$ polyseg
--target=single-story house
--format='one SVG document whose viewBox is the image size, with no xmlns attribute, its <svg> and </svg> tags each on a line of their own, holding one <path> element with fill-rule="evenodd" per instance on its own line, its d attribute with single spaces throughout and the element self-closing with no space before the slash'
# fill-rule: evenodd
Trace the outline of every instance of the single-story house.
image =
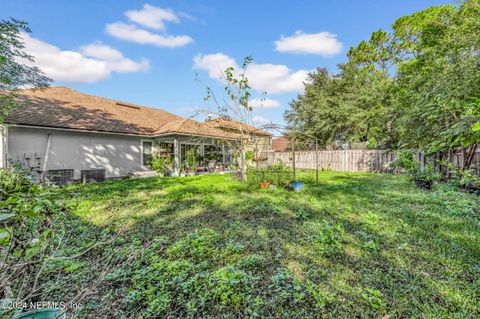
<svg viewBox="0 0 480 319">
<path fill-rule="evenodd" d="M 215 128 L 220 129 L 228 133 L 236 134 L 241 136 L 245 136 L 248 140 L 246 144 L 246 150 L 251 150 L 259 154 L 263 154 L 272 150 L 272 134 L 265 130 L 257 128 L 249 124 L 230 119 L 223 118 L 219 117 L 219 118 L 212 119 L 205 122 L 208 126 Z"/>
<path fill-rule="evenodd" d="M 272 147 L 273 151 L 278 152 L 285 152 L 289 151 L 289 143 L 290 145 L 288 138 L 287 138 L 283 136 L 278 136 L 280 137 L 274 137 L 272 140 Z"/>
<path fill-rule="evenodd" d="M 214 162 L 218 169 L 225 169 L 232 162 L 232 145 L 239 142 L 238 135 L 158 109 L 138 105 L 85 94 L 66 87 L 52 87 L 40 90 L 22 90 L 18 95 L 19 108 L 11 111 L 5 120 L 4 133 L 0 141 L 0 160 L 3 168 L 11 161 L 21 161 L 34 172 L 47 176 L 60 176 L 76 180 L 87 178 L 117 178 L 126 176 L 133 172 L 150 170 L 148 163 L 154 151 L 161 153 L 163 157 L 171 160 L 172 174 L 178 174 L 182 169 L 182 164 L 189 149 L 195 148 L 201 156 L 203 162 Z"/>
</svg>

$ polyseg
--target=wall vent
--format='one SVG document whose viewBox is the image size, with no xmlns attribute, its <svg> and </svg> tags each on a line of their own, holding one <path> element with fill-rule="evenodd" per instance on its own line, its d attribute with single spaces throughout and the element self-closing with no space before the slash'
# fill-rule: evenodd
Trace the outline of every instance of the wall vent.
<svg viewBox="0 0 480 319">
<path fill-rule="evenodd" d="M 116 105 L 123 106 L 123 107 L 127 107 L 135 109 L 140 109 L 140 107 L 136 105 L 122 102 L 116 102 Z"/>
<path fill-rule="evenodd" d="M 106 176 L 105 169 L 91 169 L 89 170 L 81 170 L 81 181 L 85 183 L 96 182 L 100 182 L 105 180 Z"/>
</svg>

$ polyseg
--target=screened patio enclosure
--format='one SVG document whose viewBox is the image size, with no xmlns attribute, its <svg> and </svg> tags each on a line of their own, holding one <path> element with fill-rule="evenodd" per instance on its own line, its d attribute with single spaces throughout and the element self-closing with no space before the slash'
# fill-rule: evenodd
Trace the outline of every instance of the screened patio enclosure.
<svg viewBox="0 0 480 319">
<path fill-rule="evenodd" d="M 234 155 L 234 143 L 238 143 L 238 141 L 225 140 L 213 138 L 186 136 L 173 136 L 154 139 L 152 152 L 164 158 L 167 166 L 167 174 L 177 176 L 183 173 L 190 174 L 195 174 L 221 172 L 229 171 L 238 165 L 237 156 Z"/>
</svg>

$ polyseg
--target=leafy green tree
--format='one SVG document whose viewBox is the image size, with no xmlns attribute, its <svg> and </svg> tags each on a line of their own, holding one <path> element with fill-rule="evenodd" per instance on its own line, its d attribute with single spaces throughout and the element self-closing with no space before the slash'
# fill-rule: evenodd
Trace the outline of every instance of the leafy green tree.
<svg viewBox="0 0 480 319">
<path fill-rule="evenodd" d="M 37 67 L 32 65 L 34 61 L 33 57 L 24 51 L 24 46 L 21 36 L 22 32 L 27 33 L 31 32 L 26 22 L 17 20 L 13 19 L 0 21 L 0 124 L 3 122 L 9 110 L 19 105 L 14 101 L 19 88 L 42 88 L 46 87 L 51 83 L 51 79 L 47 77 Z"/>
<path fill-rule="evenodd" d="M 397 97 L 401 143 L 406 146 L 424 149 L 429 152 L 443 151 L 455 147 L 468 147 L 476 144 L 480 139 L 480 133 L 474 129 L 478 122 L 480 103 L 480 75 L 478 71 L 480 66 L 480 25 L 478 17 L 480 16 L 480 2 L 476 0 L 463 2 L 458 9 L 453 6 L 434 7 L 398 20 L 394 25 L 396 44 L 399 48 L 407 48 L 402 52 L 407 52 L 406 57 L 398 64 Z"/>
<path fill-rule="evenodd" d="M 388 125 L 389 120 L 390 98 L 389 94 L 391 81 L 386 70 L 379 70 L 373 67 L 365 67 L 361 61 L 362 66 L 352 62 L 349 62 L 338 66 L 340 70 L 338 74 L 331 74 L 325 69 L 318 69 L 310 75 L 305 88 L 305 92 L 290 103 L 291 109 L 284 114 L 291 130 L 300 130 L 319 139 L 320 146 L 324 147 L 337 142 L 363 142 L 374 139 L 377 144 L 388 144 L 390 140 Z"/>
<path fill-rule="evenodd" d="M 319 69 L 311 75 L 304 93 L 291 102 L 291 109 L 284 114 L 291 129 L 307 131 L 318 138 L 324 147 L 338 140 L 345 142 L 368 141 L 370 145 L 379 145 L 392 148 L 416 148 L 432 153 L 459 147 L 469 148 L 467 168 L 480 141 L 480 32 L 480 0 L 466 0 L 458 5 L 435 6 L 398 19 L 393 23 L 391 32 L 380 30 L 373 32 L 369 40 L 363 42 L 347 51 L 348 62 L 338 65 L 338 74 L 331 74 L 325 69 Z"/>
</svg>

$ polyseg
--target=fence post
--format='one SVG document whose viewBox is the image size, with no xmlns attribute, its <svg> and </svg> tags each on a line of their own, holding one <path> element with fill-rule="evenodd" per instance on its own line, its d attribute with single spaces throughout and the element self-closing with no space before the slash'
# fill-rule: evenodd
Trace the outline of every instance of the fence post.
<svg viewBox="0 0 480 319">
<path fill-rule="evenodd" d="M 318 182 L 318 168 L 319 170 L 318 165 L 318 141 L 319 140 L 315 139 L 315 154 L 316 170 L 316 182 Z"/>
<path fill-rule="evenodd" d="M 292 144 L 292 167 L 293 179 L 294 181 L 296 176 L 295 159 L 295 141 L 296 140 L 292 139 L 293 143 Z"/>
</svg>

